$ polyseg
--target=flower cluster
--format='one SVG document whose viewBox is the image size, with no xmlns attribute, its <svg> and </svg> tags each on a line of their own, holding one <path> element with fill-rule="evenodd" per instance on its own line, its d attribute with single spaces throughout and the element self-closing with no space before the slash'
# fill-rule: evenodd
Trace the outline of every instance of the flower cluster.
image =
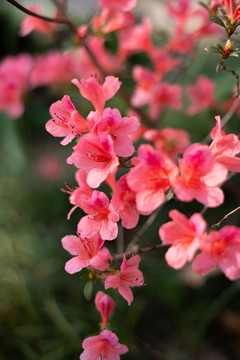
<svg viewBox="0 0 240 360">
<path fill-rule="evenodd" d="M 228 279 L 233 280 L 240 278 L 240 229 L 235 226 L 213 227 L 209 230 L 206 221 L 199 212 L 189 216 L 173 208 L 168 215 L 173 220 L 162 225 L 158 231 L 162 242 L 147 249 L 132 248 L 133 243 L 116 254 L 109 250 L 119 236 L 119 228 L 132 229 L 137 227 L 141 215 L 148 216 L 173 198 L 184 208 L 183 202 L 197 201 L 206 208 L 214 208 L 224 204 L 224 193 L 221 187 L 228 178 L 229 172 L 240 172 L 240 140 L 236 134 L 225 134 L 221 127 L 221 116 L 215 116 L 216 124 L 210 133 L 210 141 L 191 143 L 189 132 L 179 128 L 157 126 L 157 120 L 167 111 L 179 111 L 183 109 L 184 88 L 170 79 L 173 74 L 177 78 L 184 64 L 182 60 L 185 55 L 193 56 L 195 43 L 202 37 L 220 31 L 217 25 L 209 22 L 207 9 L 214 15 L 224 5 L 226 9 L 224 26 L 229 39 L 239 24 L 240 5 L 233 1 L 211 1 L 206 8 L 196 9 L 190 0 L 168 1 L 167 6 L 168 17 L 174 20 L 173 31 L 168 42 L 163 46 L 156 46 L 152 39 L 152 24 L 146 17 L 139 23 L 135 24 L 135 15 L 132 11 L 136 4 L 137 0 L 100 0 L 98 12 L 89 25 L 83 24 L 77 28 L 66 17 L 65 22 L 74 33 L 76 48 L 68 52 L 51 51 L 46 54 L 33 57 L 26 54 L 7 58 L 0 64 L 0 87 L 2 94 L 0 101 L 0 110 L 7 111 L 12 118 L 20 117 L 24 110 L 23 97 L 26 92 L 37 87 L 72 82 L 80 95 L 91 103 L 92 110 L 85 116 L 72 101 L 69 95 L 65 95 L 50 106 L 51 119 L 45 124 L 48 134 L 61 139 L 60 144 L 69 148 L 73 144 L 72 152 L 67 159 L 67 164 L 76 166 L 76 186 L 65 189 L 72 207 L 67 218 L 78 208 L 86 214 L 79 219 L 75 235 L 67 235 L 62 238 L 62 247 L 74 257 L 66 262 L 65 269 L 70 275 L 85 270 L 90 283 L 101 281 L 105 289 L 116 289 L 129 306 L 133 301 L 134 297 L 132 288 L 144 286 L 144 276 L 139 268 L 140 254 L 163 246 L 170 246 L 165 255 L 167 264 L 177 270 L 182 268 L 187 262 L 193 262 L 192 266 L 195 273 L 206 274 L 213 268 L 220 268 Z M 100 333 L 85 339 L 82 345 L 84 350 L 80 356 L 80 360 L 120 360 L 120 356 L 128 351 L 127 346 L 120 344 L 117 336 L 109 328 L 109 321 L 116 305 L 109 295 L 99 291 L 95 299 L 95 305 L 101 316 Z M 200 74 L 186 89 L 185 95 L 190 102 L 185 112 L 189 118 L 208 108 L 213 110 L 222 108 L 215 96 L 215 82 Z M 60 10 L 53 16 L 57 23 L 46 23 L 41 16 L 41 8 L 32 7 L 28 9 L 41 17 L 35 18 L 27 15 L 21 24 L 20 35 L 24 36 L 35 30 L 53 36 L 59 29 L 63 14 Z M 131 96 L 126 94 L 120 81 L 121 71 L 132 73 L 135 82 Z M 122 95 L 131 109 L 126 109 L 127 116 L 123 115 L 122 107 L 112 108 L 106 103 L 118 93 Z M 134 54 L 145 53 L 151 69 L 138 63 L 128 72 L 127 63 Z M 106 48 L 105 39 L 112 31 L 116 34 L 117 50 L 109 52 Z M 228 42 L 225 47 L 217 46 L 225 61 L 232 52 L 232 44 Z M 189 22 L 194 18 L 198 19 L 199 26 L 195 32 L 189 32 Z M 222 19 L 215 18 L 214 23 L 221 24 Z M 142 140 L 138 149 L 134 140 Z"/>
</svg>

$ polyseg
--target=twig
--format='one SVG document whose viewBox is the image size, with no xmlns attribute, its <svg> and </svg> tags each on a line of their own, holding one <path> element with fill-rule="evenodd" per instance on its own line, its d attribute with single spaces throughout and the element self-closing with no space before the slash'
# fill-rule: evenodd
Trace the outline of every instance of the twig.
<svg viewBox="0 0 240 360">
<path fill-rule="evenodd" d="M 156 245 L 144 248 L 141 248 L 137 250 L 131 251 L 129 251 L 125 253 L 126 257 L 129 257 L 134 256 L 140 254 L 144 254 L 149 252 L 152 251 L 159 249 L 165 246 L 166 245 L 161 244 L 157 244 L 159 245 Z M 122 258 L 123 256 L 123 254 L 118 254 L 114 256 L 114 259 L 118 260 Z"/>
<path fill-rule="evenodd" d="M 240 206 L 238 207 L 227 214 L 217 223 L 212 225 L 211 228 L 214 229 L 218 229 L 223 221 L 225 220 L 230 216 L 236 212 L 240 210 Z"/>
<path fill-rule="evenodd" d="M 237 174 L 233 172 L 231 173 L 230 173 L 224 183 L 222 183 L 220 187 L 221 187 L 232 178 Z M 209 208 L 209 207 L 205 205 L 201 211 L 200 214 L 203 215 L 204 215 Z"/>
<path fill-rule="evenodd" d="M 239 76 L 235 71 L 235 70 L 227 68 L 225 65 L 224 60 L 221 64 L 222 67 L 224 71 L 226 71 L 232 73 L 236 80 L 237 86 L 237 96 L 239 99 L 240 94 L 239 87 Z"/>
<path fill-rule="evenodd" d="M 134 237 L 128 246 L 126 251 L 128 252 L 137 242 L 142 236 L 145 232 L 152 224 L 155 220 L 159 213 L 165 203 L 165 201 L 147 220 Z"/>
<path fill-rule="evenodd" d="M 236 98 L 236 99 L 228 111 L 222 119 L 221 122 L 221 127 L 223 128 L 230 120 L 236 111 L 240 104 L 240 98 Z M 208 142 L 212 140 L 211 139 L 210 135 L 207 135 L 202 142 L 204 144 L 210 143 Z"/>
<path fill-rule="evenodd" d="M 122 226 L 122 225 L 119 224 L 118 231 L 118 235 L 116 241 L 117 252 L 118 254 L 122 254 L 124 251 L 124 230 Z"/>
<path fill-rule="evenodd" d="M 48 22 L 53 22 L 67 25 L 71 31 L 75 34 L 77 30 L 74 24 L 67 17 L 63 18 L 52 18 L 41 15 L 33 12 L 23 6 L 16 1 L 14 0 L 5 0 L 10 3 L 17 8 L 28 15 L 41 19 Z"/>
</svg>

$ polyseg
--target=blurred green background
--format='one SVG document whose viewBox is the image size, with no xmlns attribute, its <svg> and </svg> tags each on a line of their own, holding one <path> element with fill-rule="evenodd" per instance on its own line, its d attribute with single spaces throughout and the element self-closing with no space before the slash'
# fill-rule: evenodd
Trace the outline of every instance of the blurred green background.
<svg viewBox="0 0 240 360">
<path fill-rule="evenodd" d="M 0 360 L 76 360 L 82 351 L 81 344 L 84 338 L 97 333 L 100 319 L 93 302 L 96 291 L 103 290 L 102 284 L 95 284 L 92 300 L 88 301 L 83 297 L 83 289 L 86 283 L 84 269 L 80 274 L 70 275 L 64 271 L 64 264 L 71 257 L 62 248 L 60 240 L 63 236 L 74 233 L 81 214 L 80 210 L 75 211 L 69 222 L 66 218 L 71 207 L 67 195 L 61 191 L 66 181 L 70 186 L 75 185 L 74 168 L 66 164 L 65 160 L 71 153 L 71 146 L 62 147 L 58 138 L 51 137 L 45 130 L 45 124 L 49 119 L 49 105 L 69 93 L 76 100 L 82 115 L 86 116 L 90 109 L 87 102 L 82 101 L 74 87 L 69 84 L 55 92 L 47 88 L 36 89 L 26 97 L 26 110 L 20 119 L 12 120 L 5 113 L 0 113 L 0 202 Z M 217 271 L 204 278 L 193 273 L 190 265 L 178 272 L 168 267 L 164 259 L 164 249 L 144 255 L 140 264 L 147 286 L 134 289 L 135 302 L 130 306 L 112 290 L 108 292 L 116 300 L 117 308 L 111 322 L 111 328 L 119 337 L 120 343 L 126 344 L 131 351 L 122 357 L 131 360 L 153 360 L 157 359 L 172 360 L 211 360 L 240 359 L 240 281 L 231 282 Z M 5 3 L 0 5 L 0 27 L 2 35 L 0 41 L 1 59 L 8 55 L 15 55 L 21 52 L 36 54 L 59 45 L 65 47 L 69 44 L 57 44 L 34 35 L 23 38 L 18 37 L 19 22 L 18 11 Z M 231 96 L 234 80 L 229 73 L 215 74 L 217 59 L 215 55 L 205 53 L 201 46 L 194 61 L 190 59 L 181 79 L 183 86 L 194 81 L 200 72 L 217 81 L 216 94 L 221 103 Z M 182 112 L 167 111 L 162 124 L 190 130 L 192 141 L 201 141 L 213 126 L 215 113 L 205 110 L 191 119 Z M 240 205 L 239 175 L 223 186 L 227 201 L 220 208 L 208 210 L 205 217 L 209 225 L 218 221 L 229 211 Z M 167 221 L 169 209 L 180 208 L 172 199 L 159 214 L 152 226 L 143 236 L 154 245 L 159 243 L 158 230 L 160 225 Z M 228 131 L 239 133 L 239 116 L 234 116 L 228 127 Z M 118 106 L 124 112 L 126 105 L 116 96 L 111 102 L 111 107 Z M 131 58 L 129 64 L 145 63 L 145 57 L 140 54 Z M 239 212 L 223 224 L 240 225 Z M 196 203 L 185 205 L 190 212 L 200 211 L 203 207 Z M 236 71 L 240 70 L 238 58 L 228 62 Z M 133 84 L 130 79 L 122 79 L 130 94 Z M 135 235 L 133 231 L 125 231 L 125 242 L 131 240 Z M 146 221 L 142 216 L 138 229 Z M 111 251 L 116 252 L 115 245 L 111 243 Z M 140 246 L 146 246 L 143 241 Z"/>
</svg>

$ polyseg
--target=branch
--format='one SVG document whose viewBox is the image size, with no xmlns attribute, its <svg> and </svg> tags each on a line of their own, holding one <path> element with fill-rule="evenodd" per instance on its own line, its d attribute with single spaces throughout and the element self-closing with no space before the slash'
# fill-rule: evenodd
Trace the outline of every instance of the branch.
<svg viewBox="0 0 240 360">
<path fill-rule="evenodd" d="M 142 236 L 152 224 L 155 220 L 159 213 L 165 203 L 165 202 L 151 215 L 140 229 L 136 235 L 134 237 L 128 246 L 126 251 L 128 252 L 132 250 L 129 250 L 136 244 L 138 240 L 142 238 Z"/>
<path fill-rule="evenodd" d="M 225 220 L 230 216 L 236 212 L 240 210 L 240 206 L 238 207 L 227 214 L 217 223 L 212 225 L 211 228 L 211 229 L 215 229 L 216 230 L 220 227 L 221 223 Z"/>
<path fill-rule="evenodd" d="M 161 248 L 165 246 L 162 244 L 157 244 L 159 245 L 154 245 L 149 247 L 143 248 L 137 249 L 139 250 L 129 251 L 125 253 L 126 257 L 129 257 L 134 256 L 140 254 L 144 254 Z M 117 260 L 122 259 L 123 255 L 124 254 L 117 254 L 119 255 L 115 255 L 114 258 L 115 259 Z"/>
<path fill-rule="evenodd" d="M 28 15 L 44 20 L 44 21 L 58 23 L 67 25 L 71 31 L 75 34 L 77 30 L 75 26 L 67 17 L 63 18 L 52 18 L 48 17 L 35 13 L 24 7 L 16 1 L 14 0 L 5 0 L 20 10 Z"/>
<path fill-rule="evenodd" d="M 239 99 L 240 94 L 239 87 L 239 76 L 235 71 L 235 70 L 227 68 L 225 65 L 224 60 L 221 64 L 222 67 L 224 71 L 226 71 L 232 73 L 236 80 L 237 86 L 237 96 Z"/>
<path fill-rule="evenodd" d="M 223 128 L 230 120 L 238 108 L 240 104 L 240 97 L 238 97 L 234 102 L 231 107 L 226 114 L 221 120 L 221 128 Z M 212 140 L 211 139 L 210 134 L 206 136 L 202 142 L 204 144 L 210 143 L 208 142 Z"/>
</svg>

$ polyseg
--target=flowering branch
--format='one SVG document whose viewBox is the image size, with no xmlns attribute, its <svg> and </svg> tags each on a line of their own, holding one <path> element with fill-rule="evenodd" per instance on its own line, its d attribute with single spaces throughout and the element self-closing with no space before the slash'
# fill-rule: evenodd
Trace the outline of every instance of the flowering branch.
<svg viewBox="0 0 240 360">
<path fill-rule="evenodd" d="M 52 18 L 37 14 L 36 13 L 31 11 L 20 4 L 17 1 L 13 0 L 5 0 L 7 1 L 20 10 L 28 15 L 41 19 L 48 22 L 53 22 L 67 25 L 72 32 L 75 33 L 76 33 L 76 28 L 74 24 L 67 18 Z"/>
</svg>

